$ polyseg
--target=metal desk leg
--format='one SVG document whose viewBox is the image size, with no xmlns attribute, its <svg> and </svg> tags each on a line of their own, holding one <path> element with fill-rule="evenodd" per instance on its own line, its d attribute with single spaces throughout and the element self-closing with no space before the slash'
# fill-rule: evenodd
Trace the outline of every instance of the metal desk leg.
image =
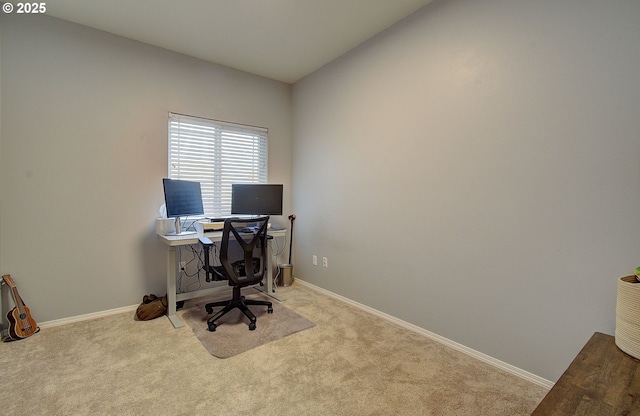
<svg viewBox="0 0 640 416">
<path fill-rule="evenodd" d="M 176 253 L 176 247 L 169 245 L 167 253 L 167 316 L 175 328 L 179 328 L 184 326 L 184 324 L 176 314 L 176 278 L 177 274 Z"/>
<path fill-rule="evenodd" d="M 253 286 L 258 290 L 280 301 L 284 301 L 284 298 L 274 293 L 273 288 L 273 270 L 272 263 L 272 245 L 271 240 L 268 240 L 267 245 L 267 275 L 266 290 L 262 289 L 259 285 Z"/>
</svg>

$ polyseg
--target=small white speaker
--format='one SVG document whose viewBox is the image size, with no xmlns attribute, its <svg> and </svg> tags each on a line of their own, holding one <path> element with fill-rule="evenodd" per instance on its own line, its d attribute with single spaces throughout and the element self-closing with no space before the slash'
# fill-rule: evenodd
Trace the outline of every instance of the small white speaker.
<svg viewBox="0 0 640 416">
<path fill-rule="evenodd" d="M 156 218 L 156 233 L 159 235 L 165 235 L 171 233 L 175 233 L 175 219 L 171 218 Z"/>
</svg>

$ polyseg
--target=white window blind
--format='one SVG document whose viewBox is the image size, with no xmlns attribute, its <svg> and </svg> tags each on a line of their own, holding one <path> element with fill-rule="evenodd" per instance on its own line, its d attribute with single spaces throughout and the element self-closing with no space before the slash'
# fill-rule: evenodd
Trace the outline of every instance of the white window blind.
<svg viewBox="0 0 640 416">
<path fill-rule="evenodd" d="M 250 126 L 173 113 L 169 113 L 169 178 L 176 179 L 198 181 L 201 185 L 205 216 L 220 216 L 229 215 L 231 211 L 231 183 L 268 183 L 268 132 L 266 128 Z"/>
</svg>

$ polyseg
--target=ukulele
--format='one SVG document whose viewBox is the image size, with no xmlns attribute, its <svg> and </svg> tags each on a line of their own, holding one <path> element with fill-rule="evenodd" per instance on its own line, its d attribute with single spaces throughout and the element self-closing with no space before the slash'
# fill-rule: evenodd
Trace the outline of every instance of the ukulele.
<svg viewBox="0 0 640 416">
<path fill-rule="evenodd" d="M 29 309 L 24 303 L 17 290 L 15 283 L 10 275 L 3 275 L 2 279 L 10 289 L 16 307 L 7 313 L 7 318 L 9 322 L 9 332 L 7 340 L 12 341 L 23 339 L 39 331 L 37 324 L 31 315 Z"/>
</svg>

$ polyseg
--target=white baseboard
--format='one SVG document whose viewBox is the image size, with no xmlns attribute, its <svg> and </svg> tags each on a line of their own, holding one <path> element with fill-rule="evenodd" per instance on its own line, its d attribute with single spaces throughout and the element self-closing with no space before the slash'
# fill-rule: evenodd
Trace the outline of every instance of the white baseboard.
<svg viewBox="0 0 640 416">
<path fill-rule="evenodd" d="M 82 315 L 39 323 L 38 324 L 40 328 L 48 328 L 62 325 L 90 320 L 94 319 L 113 315 L 125 312 L 133 312 L 137 309 L 138 305 L 134 305 L 130 306 L 124 307 Z"/>
<path fill-rule="evenodd" d="M 362 304 L 309 283 L 296 277 L 295 281 L 305 286 L 339 300 L 357 308 L 382 318 L 452 348 L 514 375 L 547 389 L 551 389 L 554 383 L 541 377 L 494 358 L 424 329 Z"/>
</svg>

